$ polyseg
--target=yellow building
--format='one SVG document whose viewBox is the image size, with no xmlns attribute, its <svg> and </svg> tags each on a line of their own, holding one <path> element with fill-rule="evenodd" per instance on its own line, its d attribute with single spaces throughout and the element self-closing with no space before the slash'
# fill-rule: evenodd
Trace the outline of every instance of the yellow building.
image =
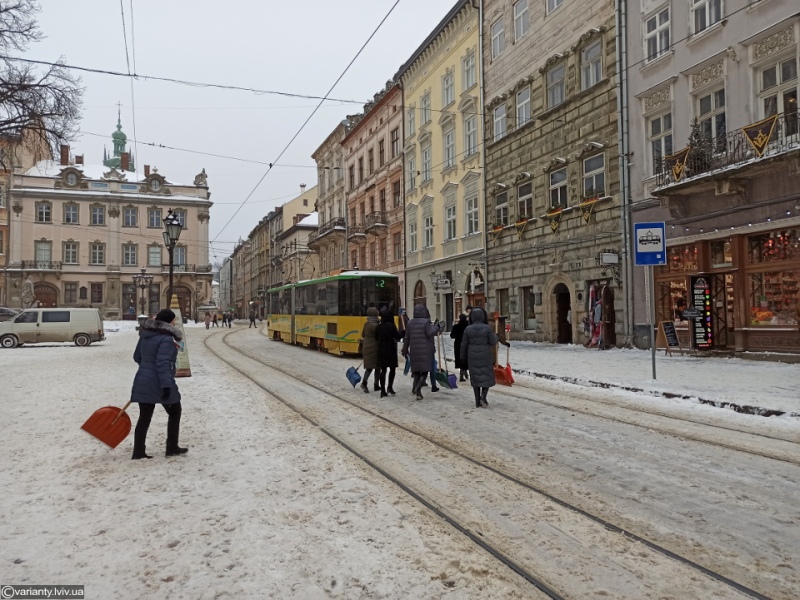
<svg viewBox="0 0 800 600">
<path fill-rule="evenodd" d="M 433 318 L 443 319 L 450 325 L 467 304 L 484 305 L 483 265 L 484 243 L 483 195 L 481 187 L 483 156 L 480 109 L 480 95 L 479 12 L 468 0 L 460 0 L 403 66 L 394 78 L 403 88 L 404 121 L 406 256 L 406 302 L 410 305 L 427 304 Z"/>
</svg>

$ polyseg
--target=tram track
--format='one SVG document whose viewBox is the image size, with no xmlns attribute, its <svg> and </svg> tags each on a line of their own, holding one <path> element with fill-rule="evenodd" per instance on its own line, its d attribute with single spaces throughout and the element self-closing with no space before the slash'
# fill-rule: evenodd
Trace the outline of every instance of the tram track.
<svg viewBox="0 0 800 600">
<path fill-rule="evenodd" d="M 660 433 L 735 451 L 800 466 L 800 442 L 782 437 L 746 431 L 736 428 L 679 417 L 639 406 L 631 408 L 622 404 L 589 397 L 587 393 L 577 393 L 558 388 L 559 397 L 568 396 L 579 402 L 587 402 L 587 407 L 571 404 L 563 404 L 525 395 L 514 393 L 513 388 L 499 387 L 497 392 L 509 397 L 550 407 L 656 431 Z M 716 430 L 735 434 L 739 446 L 708 436 L 708 430 Z M 555 394 L 554 390 L 518 382 L 514 385 L 528 390 Z M 604 407 L 610 411 L 628 413 L 629 417 L 614 416 L 603 410 Z M 764 451 L 763 446 L 766 441 L 772 442 L 773 448 L 769 451 Z M 687 427 L 694 428 L 695 431 L 687 431 Z"/>
<path fill-rule="evenodd" d="M 702 575 L 711 597 L 738 597 L 769 598 L 764 594 L 556 496 L 504 470 L 472 456 L 419 430 L 402 424 L 284 368 L 267 362 L 253 353 L 230 344 L 228 338 L 238 332 L 230 332 L 206 338 L 205 344 L 209 351 L 379 473 L 515 572 L 549 598 L 582 597 L 569 583 L 576 574 L 584 573 L 584 567 L 564 568 L 557 556 L 572 565 L 585 560 L 590 572 L 607 569 L 601 583 L 624 581 L 637 591 L 628 597 L 686 597 L 697 592 L 698 577 Z M 260 380 L 265 367 L 310 390 L 307 401 L 287 397 Z M 474 486 L 467 498 L 489 507 L 482 511 L 467 502 L 452 501 L 434 482 L 449 478 L 460 483 Z M 675 581 L 692 582 L 682 595 L 647 594 L 663 584 L 675 591 Z M 647 579 L 648 568 L 643 563 L 652 563 L 658 555 L 659 569 L 670 575 L 656 583 Z M 212 342 L 220 338 L 223 348 L 248 360 L 229 361 Z M 542 560 L 541 550 L 548 556 L 548 549 L 557 555 L 555 565 Z M 408 457 L 412 466 L 406 469 L 393 463 L 399 457 Z M 466 492 L 452 483 L 444 489 L 455 495 Z M 487 519 L 485 513 L 494 513 L 497 523 Z M 375 439 L 380 439 L 382 451 L 375 450 Z M 614 597 L 625 597 L 617 592 L 604 591 Z M 648 583 L 639 588 L 640 577 Z M 333 408 L 330 398 L 338 401 Z M 538 516 L 531 520 L 529 512 Z"/>
</svg>

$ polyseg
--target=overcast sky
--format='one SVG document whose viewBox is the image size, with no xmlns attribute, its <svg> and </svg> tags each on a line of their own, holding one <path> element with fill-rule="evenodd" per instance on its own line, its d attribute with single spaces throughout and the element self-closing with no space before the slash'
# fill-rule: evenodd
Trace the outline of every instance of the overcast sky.
<svg viewBox="0 0 800 600">
<path fill-rule="evenodd" d="M 49 62 L 63 56 L 70 65 L 121 72 L 133 71 L 141 77 L 132 84 L 129 78 L 87 73 L 80 74 L 86 89 L 80 138 L 72 144 L 73 153 L 85 155 L 86 163 L 101 164 L 104 144 L 111 152 L 111 135 L 116 125 L 118 101 L 122 103 L 122 123 L 140 173 L 144 164 L 155 165 L 168 180 L 188 184 L 205 167 L 214 204 L 210 228 L 213 261 L 229 254 L 238 238 L 245 238 L 263 215 L 299 193 L 301 182 L 313 187 L 317 174 L 311 155 L 344 116 L 357 113 L 386 84 L 457 0 L 402 0 L 330 96 L 360 102 L 356 104 L 326 101 L 223 232 L 223 228 L 317 105 L 315 100 L 146 80 L 151 76 L 323 97 L 393 5 L 395 0 L 299 0 L 295 1 L 143 0 L 75 0 L 71 2 L 44 0 L 38 22 L 47 39 L 30 47 L 25 57 Z M 248 162 L 152 147 L 148 143 L 259 162 Z"/>
</svg>

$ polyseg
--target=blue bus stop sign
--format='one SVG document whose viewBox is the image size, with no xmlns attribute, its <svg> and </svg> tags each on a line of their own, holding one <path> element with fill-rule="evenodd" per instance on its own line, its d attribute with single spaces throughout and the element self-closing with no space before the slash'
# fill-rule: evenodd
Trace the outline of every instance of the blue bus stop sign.
<svg viewBox="0 0 800 600">
<path fill-rule="evenodd" d="M 649 223 L 638 223 L 634 224 L 634 233 L 635 265 L 666 265 L 666 247 L 665 222 L 651 222 Z"/>
</svg>

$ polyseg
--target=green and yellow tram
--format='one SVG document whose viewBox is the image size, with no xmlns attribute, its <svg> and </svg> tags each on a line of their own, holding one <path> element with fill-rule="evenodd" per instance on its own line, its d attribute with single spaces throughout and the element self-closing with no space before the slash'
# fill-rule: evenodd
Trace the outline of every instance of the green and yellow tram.
<svg viewBox="0 0 800 600">
<path fill-rule="evenodd" d="M 366 319 L 366 312 L 369 307 L 375 307 L 380 311 L 387 308 L 397 317 L 399 302 L 399 281 L 397 276 L 386 272 L 353 270 L 330 276 L 286 285 L 268 290 L 268 325 L 272 339 L 283 341 L 333 353 L 346 354 L 358 354 L 359 341 Z"/>
</svg>

